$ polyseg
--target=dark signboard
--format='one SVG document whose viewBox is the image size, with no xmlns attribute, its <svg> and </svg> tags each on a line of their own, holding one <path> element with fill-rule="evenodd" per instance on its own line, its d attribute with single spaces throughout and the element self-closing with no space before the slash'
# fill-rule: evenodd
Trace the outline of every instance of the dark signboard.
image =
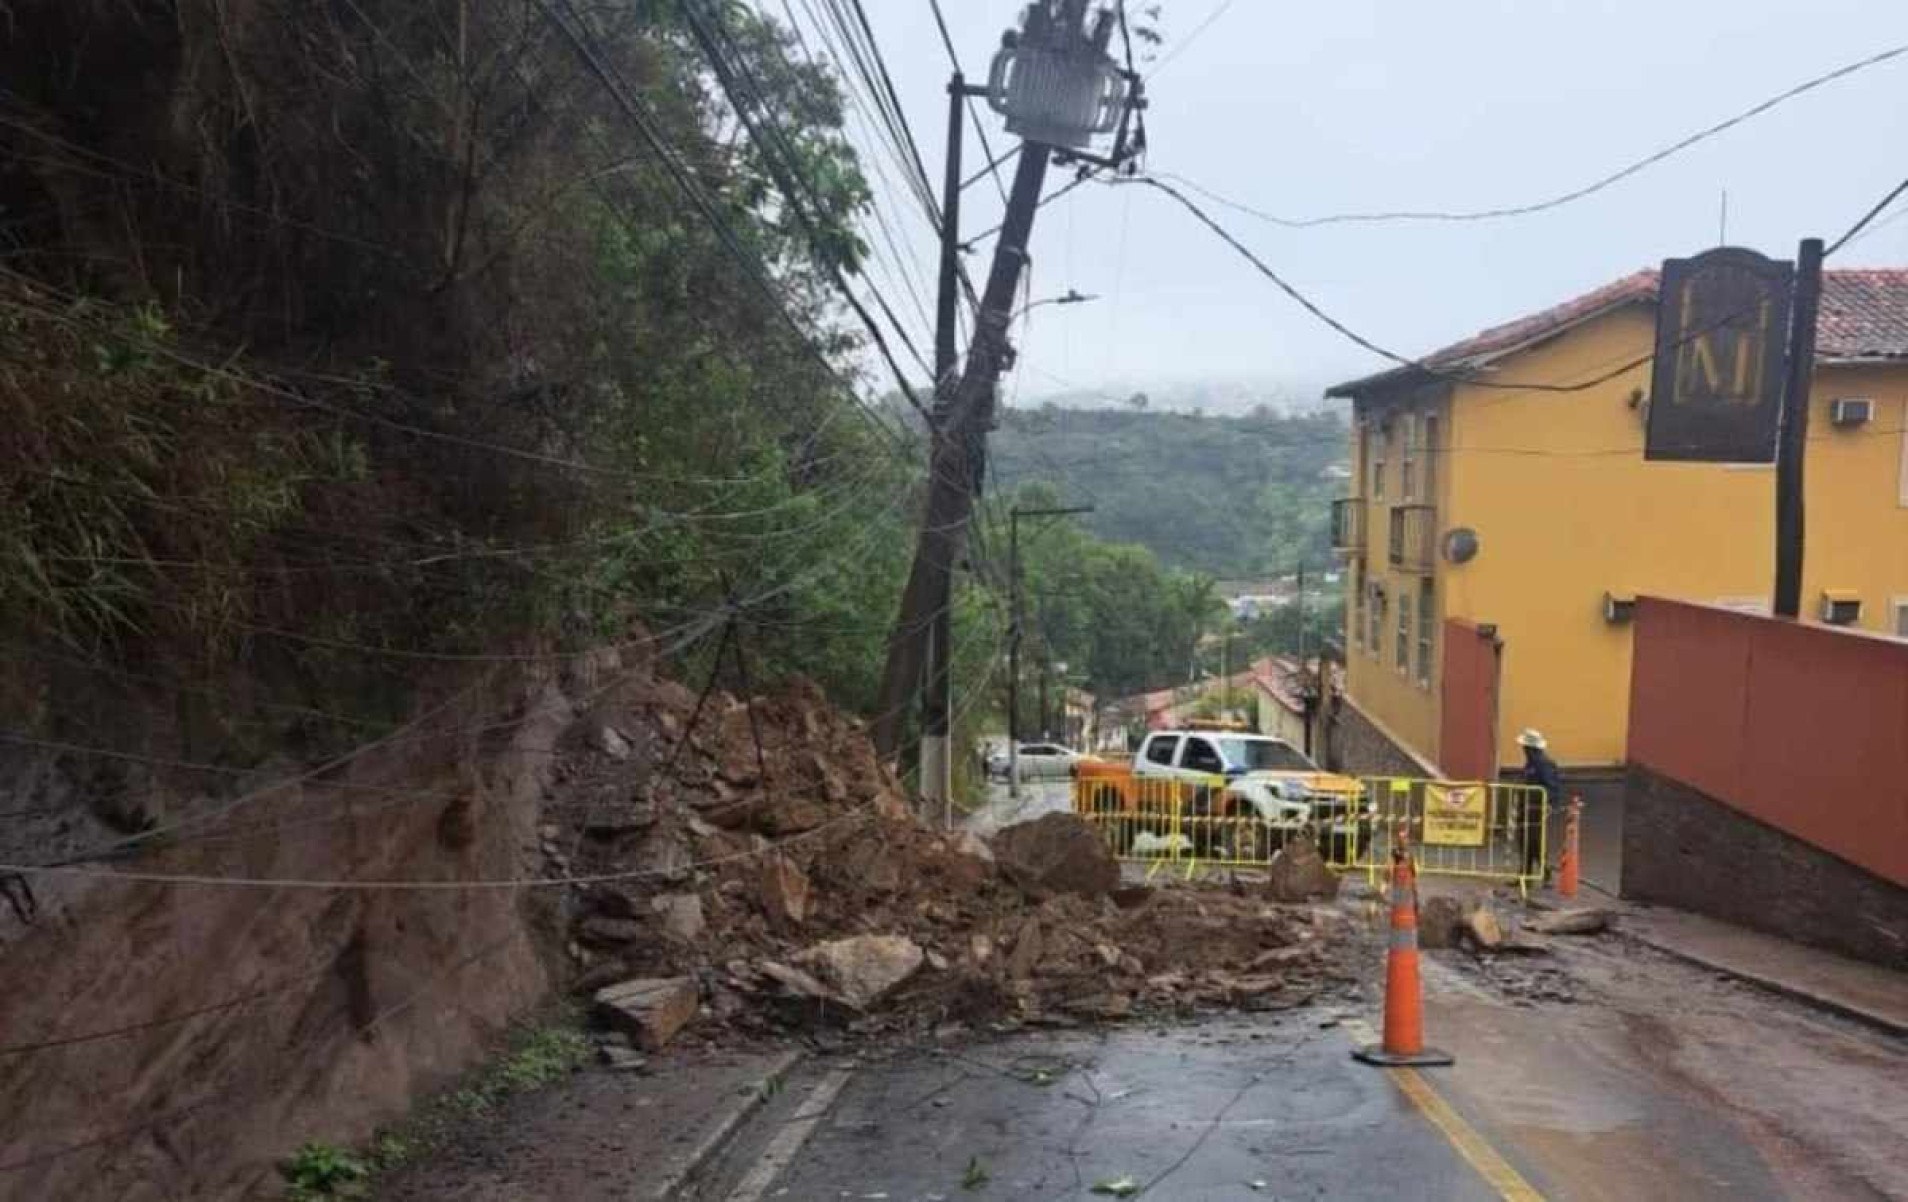
<svg viewBox="0 0 1908 1202">
<path fill-rule="evenodd" d="M 1662 269 L 1645 455 L 1646 459 L 1746 463 L 1767 463 L 1774 459 L 1793 280 L 1793 265 L 1740 248 L 1719 248 L 1689 259 L 1666 259 Z"/>
</svg>

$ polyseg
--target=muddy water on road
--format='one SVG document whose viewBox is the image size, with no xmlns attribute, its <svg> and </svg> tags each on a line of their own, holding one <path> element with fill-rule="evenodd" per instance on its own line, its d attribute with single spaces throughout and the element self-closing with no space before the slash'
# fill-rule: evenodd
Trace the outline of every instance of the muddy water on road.
<svg viewBox="0 0 1908 1202">
<path fill-rule="evenodd" d="M 1427 1026 L 1459 1059 L 1446 1081 L 1458 1106 L 1519 1150 L 1555 1196 L 1575 1198 L 1908 1198 L 1908 1160 L 1899 1152 L 1908 1129 L 1908 1055 L 1898 1042 L 1727 983 L 1617 939 L 1563 943 L 1557 957 L 1576 982 L 1580 1005 L 1507 1006 L 1474 987 L 1431 988 L 1427 1001 Z"/>
</svg>

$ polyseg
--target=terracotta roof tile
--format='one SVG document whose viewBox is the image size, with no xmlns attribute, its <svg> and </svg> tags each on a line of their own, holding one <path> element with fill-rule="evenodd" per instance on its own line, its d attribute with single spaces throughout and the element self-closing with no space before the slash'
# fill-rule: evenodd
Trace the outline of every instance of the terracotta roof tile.
<svg viewBox="0 0 1908 1202">
<path fill-rule="evenodd" d="M 1908 358 L 1908 269 L 1831 269 L 1824 272 L 1824 289 L 1817 326 L 1818 356 L 1837 359 Z M 1457 368 L 1480 366 L 1622 305 L 1656 301 L 1659 272 L 1655 269 L 1645 269 L 1555 306 L 1485 330 L 1424 356 L 1421 362 L 1430 367 Z M 1413 368 L 1396 368 L 1333 387 L 1326 395 L 1345 396 L 1416 374 Z"/>
<path fill-rule="evenodd" d="M 1818 355 L 1836 358 L 1908 358 L 1908 269 L 1826 270 L 1817 330 Z"/>
</svg>

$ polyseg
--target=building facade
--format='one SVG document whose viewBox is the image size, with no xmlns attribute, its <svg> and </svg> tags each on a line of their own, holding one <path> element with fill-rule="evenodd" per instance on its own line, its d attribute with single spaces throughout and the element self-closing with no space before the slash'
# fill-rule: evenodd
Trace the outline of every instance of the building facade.
<svg viewBox="0 0 1908 1202">
<path fill-rule="evenodd" d="M 1650 270 L 1437 352 L 1423 363 L 1336 386 L 1327 394 L 1353 402 L 1353 493 L 1334 507 L 1335 540 L 1346 563 L 1346 696 L 1364 718 L 1402 750 L 1452 776 L 1477 777 L 1518 760 L 1514 737 L 1523 726 L 1540 728 L 1566 766 L 1615 766 L 1626 758 L 1633 598 L 1644 593 L 1766 613 L 1774 574 L 1774 466 L 1648 461 L 1643 457 L 1658 277 Z M 1908 637 L 1908 270 L 1826 272 L 1805 461 L 1804 618 Z"/>
</svg>

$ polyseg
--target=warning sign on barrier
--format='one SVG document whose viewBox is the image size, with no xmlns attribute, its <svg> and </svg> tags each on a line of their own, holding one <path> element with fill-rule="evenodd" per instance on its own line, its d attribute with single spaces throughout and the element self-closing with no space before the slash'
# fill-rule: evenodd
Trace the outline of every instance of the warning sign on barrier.
<svg viewBox="0 0 1908 1202">
<path fill-rule="evenodd" d="M 1423 812 L 1423 842 L 1428 845 L 1479 847 L 1485 843 L 1487 824 L 1487 790 L 1482 784 L 1456 785 L 1428 782 L 1424 785 L 1425 801 Z"/>
</svg>

